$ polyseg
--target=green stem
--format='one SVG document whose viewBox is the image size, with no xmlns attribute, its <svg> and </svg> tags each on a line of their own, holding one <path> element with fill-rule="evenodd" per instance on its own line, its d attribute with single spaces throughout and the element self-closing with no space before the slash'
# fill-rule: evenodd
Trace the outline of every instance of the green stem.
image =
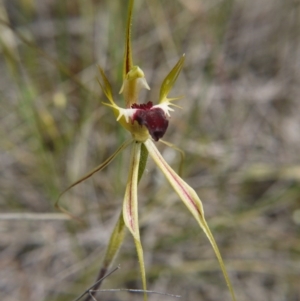
<svg viewBox="0 0 300 301">
<path fill-rule="evenodd" d="M 142 144 L 141 147 L 141 155 L 139 165 L 138 177 L 138 181 L 139 183 L 141 179 L 145 169 L 148 157 L 148 151 L 144 144 Z"/>
<path fill-rule="evenodd" d="M 125 230 L 125 226 L 123 217 L 123 213 L 121 212 L 117 222 L 112 233 L 104 258 L 102 266 L 98 274 L 98 276 L 95 282 L 99 281 L 99 280 L 105 276 L 108 270 L 117 254 L 118 250 L 119 250 L 124 239 Z M 93 286 L 93 290 L 96 290 L 101 286 L 102 282 L 101 280 L 94 288 Z M 89 301 L 91 300 L 91 296 L 87 294 L 85 301 Z M 96 292 L 91 295 L 95 296 Z"/>
</svg>

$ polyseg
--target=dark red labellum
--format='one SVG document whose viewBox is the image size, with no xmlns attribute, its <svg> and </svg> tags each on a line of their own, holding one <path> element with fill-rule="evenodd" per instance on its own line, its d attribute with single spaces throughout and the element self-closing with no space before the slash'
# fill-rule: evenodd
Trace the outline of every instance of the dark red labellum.
<svg viewBox="0 0 300 301">
<path fill-rule="evenodd" d="M 167 129 L 169 123 L 163 110 L 159 108 L 152 108 L 152 102 L 148 102 L 147 104 L 142 104 L 140 105 L 136 104 L 132 105 L 132 108 L 134 108 L 138 109 L 134 115 L 132 121 L 133 122 L 136 120 L 141 126 L 143 125 L 148 129 L 149 133 L 154 140 L 157 141 L 164 136 L 165 133 Z"/>
<path fill-rule="evenodd" d="M 137 104 L 135 103 L 130 107 L 133 108 L 145 110 L 149 110 L 153 107 L 153 103 L 150 101 L 145 104 Z"/>
</svg>

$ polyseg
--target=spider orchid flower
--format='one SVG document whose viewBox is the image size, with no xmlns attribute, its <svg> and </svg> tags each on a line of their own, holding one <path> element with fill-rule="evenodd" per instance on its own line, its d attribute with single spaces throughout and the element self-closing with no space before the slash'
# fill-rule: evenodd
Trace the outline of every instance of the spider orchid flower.
<svg viewBox="0 0 300 301">
<path fill-rule="evenodd" d="M 189 186 L 168 164 L 157 149 L 154 142 L 159 141 L 164 135 L 168 127 L 170 114 L 175 106 L 172 101 L 180 98 L 168 98 L 169 93 L 182 69 L 184 63 L 185 55 L 182 56 L 164 80 L 161 86 L 158 104 L 154 104 L 150 101 L 144 104 L 139 104 L 138 101 L 139 92 L 143 89 L 150 89 L 145 78 L 144 72 L 137 66 L 133 65 L 131 45 L 131 29 L 133 5 L 134 0 L 130 0 L 129 5 L 125 44 L 125 50 L 123 66 L 123 83 L 119 93 L 124 95 L 125 103 L 125 108 L 118 106 L 114 100 L 111 86 L 103 70 L 99 67 L 101 78 L 99 81 L 100 86 L 108 101 L 105 105 L 112 108 L 114 114 L 117 122 L 131 134 L 131 138 L 126 141 L 104 162 L 95 168 L 83 177 L 68 187 L 61 195 L 71 188 L 85 180 L 111 163 L 116 156 L 127 147 L 131 144 L 131 158 L 129 166 L 129 171 L 123 204 L 123 208 L 118 221 L 112 234 L 105 256 L 101 275 L 105 274 L 108 268 L 111 264 L 122 242 L 124 234 L 124 228 L 127 227 L 132 235 L 135 243 L 139 260 L 142 280 L 144 290 L 146 290 L 146 278 L 143 255 L 143 251 L 139 232 L 138 211 L 138 195 L 137 191 L 138 183 L 143 173 L 148 155 L 152 158 L 180 198 L 194 217 L 206 235 L 211 244 L 219 263 L 230 292 L 233 301 L 236 298 L 223 262 L 220 252 L 213 236 L 205 219 L 202 203 L 194 189 Z M 66 210 L 59 206 L 57 200 L 56 205 L 60 210 L 66 212 Z M 146 294 L 143 298 L 147 299 Z"/>
</svg>

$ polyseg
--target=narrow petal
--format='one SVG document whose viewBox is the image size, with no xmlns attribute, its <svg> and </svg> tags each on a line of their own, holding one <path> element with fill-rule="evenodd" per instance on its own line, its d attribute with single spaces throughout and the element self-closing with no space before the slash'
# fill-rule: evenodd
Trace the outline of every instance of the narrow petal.
<svg viewBox="0 0 300 301">
<path fill-rule="evenodd" d="M 195 218 L 205 233 L 209 240 L 213 248 L 220 265 L 222 271 L 230 292 L 231 294 L 232 300 L 236 300 L 232 286 L 220 253 L 217 245 L 213 236 L 205 219 L 204 214 L 202 203 L 195 191 L 185 182 L 179 177 L 176 173 L 168 164 L 164 159 L 152 141 L 149 139 L 144 143 L 150 155 L 164 174 L 173 188 Z"/>
<path fill-rule="evenodd" d="M 174 84 L 178 77 L 182 69 L 184 62 L 185 58 L 185 54 L 183 54 L 183 55 L 179 60 L 177 63 L 166 77 L 163 82 L 161 87 L 160 92 L 159 103 L 168 102 L 173 99 L 168 99 L 167 97 Z"/>
<path fill-rule="evenodd" d="M 100 66 L 98 66 L 99 72 L 100 72 L 103 83 L 103 85 L 98 79 L 98 82 L 102 90 L 102 91 L 106 96 L 112 105 L 115 105 L 115 103 L 113 99 L 112 93 L 112 89 L 110 83 L 105 74 L 103 70 Z"/>
<path fill-rule="evenodd" d="M 133 236 L 135 243 L 139 260 L 142 279 L 143 289 L 146 290 L 146 278 L 144 262 L 143 255 L 143 251 L 140 238 L 138 218 L 138 207 L 137 190 L 139 170 L 139 166 L 141 154 L 141 143 L 136 142 L 133 143 L 131 157 L 129 174 L 125 194 L 123 205 L 123 216 L 125 224 Z M 144 294 L 144 300 L 147 300 L 147 296 L 148 295 Z"/>
<path fill-rule="evenodd" d="M 62 195 L 66 193 L 68 191 L 73 187 L 77 185 L 90 177 L 97 172 L 101 170 L 110 164 L 120 152 L 126 148 L 133 140 L 131 139 L 129 139 L 123 143 L 117 150 L 114 154 L 113 154 L 107 159 L 102 163 L 93 169 L 84 176 L 78 180 L 76 181 L 64 190 L 59 196 L 55 204 L 55 207 L 59 209 L 61 211 L 74 218 L 79 219 L 73 215 L 65 209 L 59 205 L 59 201 Z"/>
</svg>

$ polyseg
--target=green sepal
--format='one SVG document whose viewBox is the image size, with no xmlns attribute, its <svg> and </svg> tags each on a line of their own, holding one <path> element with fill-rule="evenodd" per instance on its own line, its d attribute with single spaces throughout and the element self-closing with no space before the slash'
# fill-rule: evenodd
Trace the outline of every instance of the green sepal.
<svg viewBox="0 0 300 301">
<path fill-rule="evenodd" d="M 132 69 L 133 65 L 132 55 L 131 38 L 131 30 L 132 16 L 133 12 L 134 0 L 130 0 L 128 8 L 128 16 L 126 28 L 125 48 L 123 64 L 123 81 L 124 81 L 128 72 Z"/>
<path fill-rule="evenodd" d="M 206 221 L 204 214 L 203 206 L 201 201 L 194 189 L 185 182 L 176 173 L 168 164 L 164 159 L 158 150 L 155 145 L 150 139 L 145 142 L 145 146 L 148 150 L 150 155 L 162 172 L 180 198 L 194 217 L 206 235 L 214 251 L 226 282 L 233 301 L 236 301 L 234 291 L 227 272 L 221 255 L 219 249 L 215 240 Z"/>
<path fill-rule="evenodd" d="M 142 144 L 138 142 L 134 142 L 132 146 L 130 165 L 130 168 L 128 178 L 123 205 L 123 216 L 125 224 L 131 233 L 134 239 L 138 256 L 140 267 L 143 289 L 145 291 L 147 290 L 145 268 L 143 255 L 143 251 L 140 237 L 138 217 L 138 209 L 137 188 L 138 182 L 139 164 L 141 156 L 141 146 Z M 147 300 L 147 295 L 145 292 L 144 297 L 144 300 Z"/>
</svg>

